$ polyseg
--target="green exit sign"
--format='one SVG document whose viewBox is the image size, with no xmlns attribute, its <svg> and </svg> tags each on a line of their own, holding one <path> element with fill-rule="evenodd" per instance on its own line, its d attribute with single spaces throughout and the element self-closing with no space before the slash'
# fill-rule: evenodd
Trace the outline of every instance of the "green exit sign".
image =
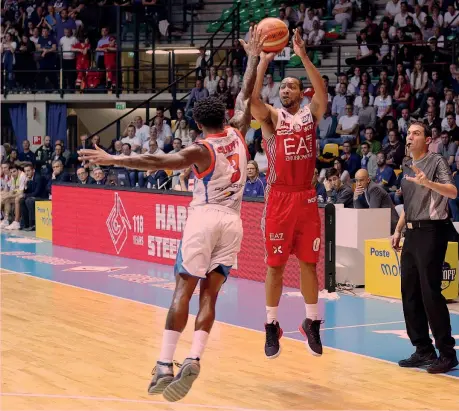
<svg viewBox="0 0 459 411">
<path fill-rule="evenodd" d="M 133 58 L 134 56 L 134 52 L 128 52 L 128 56 L 129 58 Z"/>
<path fill-rule="evenodd" d="M 122 110 L 126 109 L 126 102 L 116 102 L 116 109 L 118 110 Z"/>
</svg>

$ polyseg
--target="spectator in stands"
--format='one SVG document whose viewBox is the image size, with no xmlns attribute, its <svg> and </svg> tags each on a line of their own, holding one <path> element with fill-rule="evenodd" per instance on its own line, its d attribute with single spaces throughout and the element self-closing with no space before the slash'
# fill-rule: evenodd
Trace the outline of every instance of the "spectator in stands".
<svg viewBox="0 0 459 411">
<path fill-rule="evenodd" d="M 78 179 L 77 184 L 85 185 L 86 184 L 95 184 L 95 180 L 91 177 L 90 176 L 88 170 L 84 167 L 79 167 L 77 170 L 77 177 Z"/>
<path fill-rule="evenodd" d="M 138 132 L 142 136 L 142 140 L 145 140 L 144 134 L 146 134 L 148 139 L 149 131 L 150 127 L 144 123 L 142 117 L 138 116 L 135 118 L 136 132 L 136 136 Z M 162 119 L 164 123 L 171 127 L 172 123 L 170 118 L 165 116 L 165 109 L 162 105 L 156 108 L 156 115 L 152 118 L 153 124 L 157 117 Z M 177 109 L 177 115 L 183 117 L 183 109 Z"/>
<path fill-rule="evenodd" d="M 185 108 L 185 112 L 187 117 L 192 118 L 192 109 L 195 103 L 200 100 L 209 96 L 209 93 L 207 89 L 203 87 L 203 84 L 201 79 L 197 79 L 195 88 L 192 89 Z"/>
<path fill-rule="evenodd" d="M 17 46 L 17 42 L 13 38 L 13 37 L 9 31 L 4 36 L 0 45 L 0 49 L 2 56 L 2 66 L 6 74 L 7 84 L 9 89 L 14 89 L 14 75 L 13 68 L 15 64 L 15 54 Z"/>
<path fill-rule="evenodd" d="M 243 70 L 243 63 L 244 59 L 246 56 L 246 54 L 238 39 L 234 40 L 233 46 L 231 50 L 231 66 L 237 70 L 237 71 L 242 72 Z M 206 72 L 204 72 L 202 76 L 204 78 L 206 74 Z"/>
<path fill-rule="evenodd" d="M 30 141 L 28 140 L 24 140 L 22 144 L 23 148 L 23 150 L 19 155 L 19 161 L 22 162 L 29 162 L 33 164 L 35 167 L 36 160 L 35 153 L 33 153 L 30 149 Z"/>
<path fill-rule="evenodd" d="M 381 129 L 381 122 L 386 121 L 388 117 L 392 115 L 392 99 L 390 95 L 388 95 L 388 91 L 386 85 L 382 84 L 379 89 L 380 91 L 379 95 L 375 99 L 374 105 L 376 110 L 377 123 Z"/>
<path fill-rule="evenodd" d="M 386 17 L 392 22 L 393 22 L 395 18 L 401 11 L 401 5 L 399 1 L 400 0 L 389 0 L 386 5 L 385 10 L 385 17 Z"/>
<path fill-rule="evenodd" d="M 447 119 L 449 130 L 448 132 L 450 137 L 451 137 L 451 141 L 457 144 L 459 141 L 459 128 L 456 123 L 456 118 L 455 114 L 451 113 L 448 113 L 446 117 Z"/>
<path fill-rule="evenodd" d="M 396 178 L 393 168 L 386 164 L 386 156 L 384 152 L 379 152 L 377 155 L 377 163 L 378 167 L 374 181 L 382 186 L 386 188 L 392 187 L 395 184 Z"/>
<path fill-rule="evenodd" d="M 326 190 L 327 198 L 327 203 L 339 204 L 343 204 L 345 208 L 353 208 L 353 193 L 352 188 L 347 185 L 342 183 L 340 179 L 338 170 L 334 168 L 330 168 L 326 170 L 324 184 Z"/>
<path fill-rule="evenodd" d="M 52 155 L 53 150 L 51 144 L 51 136 L 44 136 L 44 144 L 37 149 L 35 153 L 36 157 L 36 163 L 37 169 L 43 174 L 47 174 L 51 173 L 51 169 Z"/>
<path fill-rule="evenodd" d="M 440 119 L 437 117 L 436 110 L 435 106 L 429 106 L 427 109 L 426 118 L 423 122 L 430 128 L 436 128 L 439 130 L 442 128 Z"/>
<path fill-rule="evenodd" d="M 64 165 L 61 160 L 54 160 L 52 163 L 52 168 L 53 170 L 52 175 L 47 184 L 46 191 L 49 196 L 50 199 L 52 195 L 52 185 L 56 182 L 69 182 L 71 181 L 70 177 L 68 173 L 64 171 Z"/>
<path fill-rule="evenodd" d="M 266 182 L 260 178 L 258 165 L 256 161 L 250 160 L 247 166 L 247 180 L 244 189 L 244 196 L 251 197 L 264 197 L 264 193 Z"/>
<path fill-rule="evenodd" d="M 376 124 L 376 116 L 374 108 L 369 106 L 370 97 L 368 93 L 365 93 L 361 98 L 361 102 L 362 106 L 357 108 L 356 113 L 357 111 L 358 118 L 359 130 L 364 130 L 369 127 L 374 128 Z M 357 100 L 360 96 L 355 99 Z M 354 104 L 354 108 L 356 107 Z"/>
<path fill-rule="evenodd" d="M 394 96 L 393 107 L 397 112 L 398 116 L 404 108 L 408 108 L 410 103 L 411 95 L 411 89 L 410 85 L 406 81 L 405 75 L 399 75 L 397 84 L 394 90 Z"/>
<path fill-rule="evenodd" d="M 347 104 L 345 108 L 345 113 L 347 113 L 340 118 L 337 125 L 336 132 L 340 137 L 335 139 L 330 139 L 326 142 L 336 143 L 340 145 L 346 142 L 353 144 L 356 140 L 359 133 L 359 117 L 353 114 L 353 108 L 352 104 Z"/>
<path fill-rule="evenodd" d="M 318 17 L 314 15 L 314 11 L 311 7 L 309 8 L 308 8 L 303 21 L 303 26 L 302 24 L 304 34 L 309 38 L 309 34 L 313 31 L 313 24 L 315 20 L 319 25 L 320 27 L 320 22 Z"/>
<path fill-rule="evenodd" d="M 139 137 L 136 136 L 136 127 L 134 124 L 130 124 L 127 128 L 127 136 L 121 139 L 122 144 L 128 143 L 130 146 L 130 148 L 133 152 L 140 153 L 142 145 L 142 142 Z M 161 122 L 163 121 L 159 120 L 157 121 L 163 123 Z"/>
<path fill-rule="evenodd" d="M 431 129 L 432 139 L 430 144 L 429 145 L 429 152 L 434 153 L 438 153 L 439 144 L 441 143 L 441 137 L 440 128 L 433 126 Z"/>
<path fill-rule="evenodd" d="M 105 181 L 106 179 L 104 171 L 99 167 L 95 167 L 93 170 L 93 179 L 91 183 L 91 184 L 96 185 L 105 185 Z"/>
<path fill-rule="evenodd" d="M 20 208 L 24 226 L 24 231 L 35 231 L 35 203 L 37 199 L 45 198 L 46 181 L 40 174 L 39 172 L 36 172 L 32 164 L 26 164 L 24 167 L 24 171 L 26 176 L 26 180 L 24 194 L 20 201 Z"/>
<path fill-rule="evenodd" d="M 90 66 L 90 53 L 91 47 L 88 36 L 80 36 L 78 42 L 72 46 L 71 50 L 76 53 L 76 68 L 77 72 L 76 75 L 75 86 L 77 90 L 86 88 L 86 73 Z"/>
<path fill-rule="evenodd" d="M 333 168 L 334 168 L 338 171 L 338 175 L 342 183 L 346 185 L 349 185 L 351 178 L 349 173 L 345 168 L 344 164 L 344 160 L 340 158 L 336 158 L 333 163 Z M 319 177 L 319 181 L 324 181 L 325 179 L 326 173 L 328 169 L 324 168 L 320 171 Z"/>
<path fill-rule="evenodd" d="M 279 93 L 280 83 L 276 82 L 274 82 L 273 77 L 273 75 L 268 73 L 265 77 L 266 79 L 266 85 L 263 87 L 262 92 L 262 98 L 265 103 L 273 105 L 274 103 L 274 99 L 279 96 Z"/>
<path fill-rule="evenodd" d="M 35 80 L 36 72 L 36 64 L 34 60 L 35 46 L 34 42 L 29 39 L 27 35 L 23 35 L 17 49 L 15 56 L 15 60 L 16 80 L 23 89 L 28 93 L 33 89 Z"/>
<path fill-rule="evenodd" d="M 156 129 L 158 145 L 162 150 L 166 153 L 172 150 L 172 132 L 170 127 L 159 119 L 156 119 L 154 124 Z"/>
<path fill-rule="evenodd" d="M 10 153 L 7 158 L 7 162 L 11 165 L 16 164 L 19 162 L 18 155 L 18 151 L 14 148 L 12 149 L 11 149 Z"/>
<path fill-rule="evenodd" d="M 196 77 L 199 78 L 204 78 L 206 75 L 208 65 L 211 65 L 210 59 L 210 55 L 206 57 L 206 51 L 205 47 L 200 47 L 199 50 L 199 54 L 196 61 Z"/>
<path fill-rule="evenodd" d="M 109 29 L 106 27 L 102 27 L 101 32 L 102 37 L 99 40 L 97 44 L 97 49 L 96 47 L 97 52 L 95 57 L 96 59 L 97 68 L 101 69 L 105 69 L 104 62 L 104 52 L 102 51 L 98 51 L 98 49 L 101 49 L 104 45 L 108 45 L 109 43 Z"/>
<path fill-rule="evenodd" d="M 12 165 L 9 167 L 10 177 L 8 184 L 8 192 L 2 193 L 1 200 L 2 210 L 4 206 L 4 219 L 0 225 L 0 228 L 4 228 L 8 230 L 20 230 L 20 224 L 21 215 L 20 210 L 20 201 L 23 196 L 24 188 L 25 190 L 26 177 L 24 173 L 19 169 L 17 165 Z M 14 205 L 14 219 L 10 219 L 11 209 Z M 8 223 L 12 220 L 11 224 Z"/>
<path fill-rule="evenodd" d="M 54 37 L 49 35 L 49 30 L 47 27 L 43 27 L 41 36 L 38 41 L 37 47 L 41 54 L 41 58 L 39 61 L 39 70 L 37 78 L 37 88 L 40 90 L 45 90 L 45 84 L 47 78 L 55 90 L 58 88 L 58 82 L 56 68 L 57 58 L 56 54 L 57 48 L 57 43 Z"/>
<path fill-rule="evenodd" d="M 307 47 L 308 54 L 310 58 L 314 58 L 313 57 L 312 51 L 313 52 L 317 50 L 321 50 L 319 46 L 323 43 L 325 36 L 325 32 L 320 28 L 320 24 L 319 20 L 314 20 L 312 29 L 309 33 L 307 38 L 307 42 L 308 48 Z"/>
<path fill-rule="evenodd" d="M 56 28 L 56 40 L 59 42 L 61 38 L 65 36 L 65 29 L 67 29 L 71 31 L 71 33 L 76 32 L 77 27 L 75 21 L 71 18 L 69 18 L 68 14 L 67 9 L 62 9 L 60 12 L 60 20 L 59 18 L 57 19 Z"/>
<path fill-rule="evenodd" d="M 63 167 L 67 166 L 66 165 L 66 160 L 64 156 L 63 155 L 63 148 L 60 144 L 56 144 L 54 148 L 54 152 L 52 158 L 51 157 L 52 162 L 59 161 L 62 163 Z"/>
<path fill-rule="evenodd" d="M 1 164 L 0 187 L 2 195 L 9 190 L 10 170 L 10 164 L 5 161 L 1 163 Z"/>
<path fill-rule="evenodd" d="M 455 8 L 454 4 L 450 3 L 449 3 L 447 7 L 447 11 L 444 16 L 444 26 L 447 30 L 450 26 L 452 28 L 456 28 L 459 24 L 459 18 L 457 18 L 458 13 L 459 13 Z"/>
<path fill-rule="evenodd" d="M 363 107 L 362 100 L 364 95 L 368 95 L 368 102 L 367 106 L 373 106 L 374 102 L 374 98 L 372 94 L 369 90 L 368 85 L 366 84 L 361 83 L 358 88 L 358 94 L 355 98 L 354 101 L 354 110 L 357 114 L 358 109 Z M 374 109 L 372 108 L 373 113 Z"/>
<path fill-rule="evenodd" d="M 96 51 L 103 51 L 104 66 L 106 71 L 106 88 L 108 89 L 112 88 L 113 90 L 116 86 L 116 82 L 117 70 L 116 72 L 117 64 L 116 58 L 117 49 L 116 38 L 110 35 L 108 43 L 104 44 L 96 49 Z"/>
<path fill-rule="evenodd" d="M 254 141 L 256 152 L 254 159 L 256 162 L 258 166 L 259 172 L 264 175 L 267 172 L 268 168 L 268 162 L 266 154 L 264 149 L 262 140 L 261 139 L 257 139 Z"/>
<path fill-rule="evenodd" d="M 347 102 L 346 95 L 347 89 L 347 85 L 343 83 L 339 83 L 339 88 L 336 95 L 333 97 L 332 106 L 332 115 L 336 117 L 337 117 L 338 120 L 344 115 Z"/>
<path fill-rule="evenodd" d="M 359 156 L 351 151 L 352 147 L 351 143 L 349 141 L 345 141 L 342 146 L 343 148 L 343 152 L 341 158 L 344 162 L 344 169 L 349 172 L 351 178 L 354 178 L 355 172 L 360 168 L 360 164 L 361 160 L 360 160 Z"/>
<path fill-rule="evenodd" d="M 121 140 L 116 140 L 113 144 L 113 149 L 109 150 L 109 153 L 113 155 L 121 155 L 122 153 L 122 146 L 123 144 Z"/>
<path fill-rule="evenodd" d="M 184 111 L 182 108 L 178 108 L 176 111 L 175 125 L 172 127 L 171 128 L 172 130 L 170 131 L 175 132 L 179 125 L 181 119 L 186 119 Z"/>
<path fill-rule="evenodd" d="M 335 19 L 334 25 L 333 23 L 332 26 L 341 25 L 341 35 L 345 36 L 348 28 L 349 28 L 352 22 L 352 4 L 347 0 L 339 0 L 334 7 L 332 13 Z"/>
<path fill-rule="evenodd" d="M 399 169 L 405 156 L 405 145 L 400 141 L 400 137 L 397 130 L 389 130 L 389 135 L 388 133 L 389 140 L 388 144 L 383 147 L 383 151 L 386 156 L 386 164 L 387 164 L 395 169 Z"/>
<path fill-rule="evenodd" d="M 367 170 L 369 175 L 372 180 L 375 178 L 377 169 L 377 159 L 375 154 L 371 151 L 369 141 L 364 141 L 366 142 L 361 143 L 360 148 L 362 158 L 361 161 L 361 168 Z"/>
<path fill-rule="evenodd" d="M 227 83 L 225 79 L 221 78 L 218 83 L 218 84 L 216 92 L 216 96 L 219 96 L 226 105 L 227 110 L 234 110 L 235 105 L 235 101 L 232 95 L 230 90 L 227 85 Z"/>
<path fill-rule="evenodd" d="M 64 36 L 60 38 L 59 43 L 60 49 L 62 53 L 63 85 L 64 89 L 73 90 L 75 86 L 76 82 L 76 66 L 75 53 L 72 48 L 78 43 L 78 41 L 70 28 L 64 28 Z"/>
<path fill-rule="evenodd" d="M 143 143 L 149 140 L 150 132 L 150 127 L 146 124 L 141 116 L 136 116 L 134 119 L 135 132 L 135 136 L 138 138 L 141 143 Z M 162 120 L 162 122 L 169 126 L 171 125 L 171 120 L 164 116 L 164 107 L 158 107 L 154 119 L 158 118 Z"/>
<path fill-rule="evenodd" d="M 327 197 L 325 188 L 324 184 L 320 183 L 319 180 L 319 173 L 317 169 L 318 168 L 315 168 L 312 183 L 312 187 L 315 188 L 317 196 L 317 201 L 320 203 L 324 203 L 327 201 Z"/>
<path fill-rule="evenodd" d="M 231 94 L 234 98 L 236 97 L 239 91 L 239 83 L 240 79 L 238 75 L 233 73 L 233 71 L 231 67 L 227 67 L 225 70 L 227 86 Z"/>
<path fill-rule="evenodd" d="M 394 24 L 396 27 L 403 28 L 407 25 L 406 18 L 409 16 L 411 16 L 408 10 L 408 6 L 406 2 L 404 1 L 403 0 L 400 4 L 400 12 L 396 14 L 394 20 Z"/>
<path fill-rule="evenodd" d="M 358 209 L 367 208 L 389 208 L 391 211 L 391 217 L 390 221 L 391 235 L 395 230 L 399 217 L 396 211 L 393 203 L 387 191 L 381 186 L 373 182 L 372 182 L 367 170 L 362 169 L 357 171 L 355 179 L 356 179 L 356 186 L 353 198 L 353 206 Z"/>
<path fill-rule="evenodd" d="M 326 112 L 321 120 L 318 125 L 318 136 L 320 143 L 320 148 L 323 149 L 325 145 L 329 140 L 335 136 L 336 126 L 337 128 L 337 122 L 336 117 L 332 116 L 331 113 L 332 108 L 330 103 L 328 103 Z"/>
<path fill-rule="evenodd" d="M 416 60 L 413 72 L 411 74 L 410 79 L 410 83 L 413 94 L 415 98 L 415 106 L 419 108 L 413 113 L 414 115 L 419 114 L 421 110 L 420 105 L 424 97 L 424 94 L 427 89 L 428 83 L 428 73 L 423 69 L 421 60 Z"/>
<path fill-rule="evenodd" d="M 450 135 L 449 135 L 447 131 L 442 131 L 441 134 L 441 142 L 438 146 L 438 150 L 437 153 L 441 155 L 441 156 L 445 158 L 450 166 L 454 163 L 455 156 L 457 149 L 457 147 L 455 143 L 451 141 Z"/>
<path fill-rule="evenodd" d="M 204 88 L 208 90 L 210 96 L 212 96 L 216 94 L 218 82 L 219 82 L 220 78 L 217 73 L 216 67 L 212 65 L 209 69 L 209 74 L 205 77 L 204 82 Z"/>
<path fill-rule="evenodd" d="M 154 141 L 156 144 L 157 146 L 157 133 L 156 126 L 152 126 L 150 129 L 150 136 L 149 140 L 142 145 L 142 153 L 144 153 L 148 151 L 149 149 L 149 145 L 151 141 Z"/>
<path fill-rule="evenodd" d="M 174 134 L 174 137 L 179 139 L 181 140 L 184 147 L 189 147 L 192 143 L 190 133 L 190 128 L 186 119 L 181 119 L 179 127 Z"/>
<path fill-rule="evenodd" d="M 366 37 L 367 36 L 366 31 L 362 30 L 360 34 L 361 38 L 360 44 L 359 44 L 356 57 L 354 58 L 348 58 L 344 61 L 350 66 L 354 65 L 355 66 L 367 66 L 375 64 L 377 60 L 377 47 L 372 45 L 368 45 Z"/>
<path fill-rule="evenodd" d="M 126 168 L 129 174 L 129 179 L 131 187 L 139 187 L 141 188 L 145 186 L 145 175 L 144 171 L 137 170 L 131 169 Z M 122 155 L 125 156 L 135 156 L 138 154 L 134 152 L 133 152 L 129 143 L 123 143 L 122 150 Z"/>
</svg>

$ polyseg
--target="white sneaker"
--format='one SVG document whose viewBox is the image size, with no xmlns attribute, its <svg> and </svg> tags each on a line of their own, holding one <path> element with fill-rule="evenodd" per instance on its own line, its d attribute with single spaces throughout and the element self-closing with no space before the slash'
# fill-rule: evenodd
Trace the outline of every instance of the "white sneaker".
<svg viewBox="0 0 459 411">
<path fill-rule="evenodd" d="M 19 230 L 20 228 L 20 223 L 15 221 L 6 227 L 4 228 L 7 230 Z"/>
<path fill-rule="evenodd" d="M 4 219 L 0 224 L 0 228 L 5 228 L 10 225 L 9 221 L 6 219 Z"/>
</svg>

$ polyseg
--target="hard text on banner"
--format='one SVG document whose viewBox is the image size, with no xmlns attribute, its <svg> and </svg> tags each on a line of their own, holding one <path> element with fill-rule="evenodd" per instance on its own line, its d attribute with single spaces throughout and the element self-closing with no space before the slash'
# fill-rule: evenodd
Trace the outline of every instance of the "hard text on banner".
<svg viewBox="0 0 459 411">
<path fill-rule="evenodd" d="M 36 233 L 36 237 L 52 241 L 52 229 L 53 225 L 52 210 L 52 201 L 35 201 L 35 211 Z"/>
<path fill-rule="evenodd" d="M 160 194 L 154 192 L 113 189 L 85 188 L 66 185 L 56 185 L 53 189 L 54 219 L 53 242 L 58 245 L 115 255 L 122 257 L 143 260 L 166 265 L 173 265 L 178 251 L 188 215 L 191 196 L 187 195 Z M 261 225 L 264 203 L 244 201 L 241 214 L 244 233 L 242 245 L 237 261 L 231 272 L 231 276 L 260 281 L 264 281 L 266 275 L 265 252 Z M 299 288 L 299 263 L 293 255 L 287 264 L 284 276 L 284 285 Z M 324 289 L 324 247 L 325 237 L 322 229 L 320 248 L 320 260 L 317 267 L 320 289 Z M 320 218 L 324 224 L 324 210 L 320 209 Z"/>
<path fill-rule="evenodd" d="M 390 239 L 374 239 L 365 241 L 365 289 L 368 293 L 384 297 L 401 298 L 401 272 L 400 268 L 401 252 L 397 252 L 392 248 Z M 442 292 L 446 299 L 450 300 L 455 299 L 458 295 L 458 278 L 457 274 L 458 264 L 458 243 L 454 242 L 449 242 L 443 266 L 443 271 Z"/>
</svg>

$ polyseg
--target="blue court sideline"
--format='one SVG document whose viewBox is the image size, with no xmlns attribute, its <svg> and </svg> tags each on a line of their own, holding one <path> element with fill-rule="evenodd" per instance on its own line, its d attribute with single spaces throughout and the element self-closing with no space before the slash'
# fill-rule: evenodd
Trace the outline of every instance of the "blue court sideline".
<svg viewBox="0 0 459 411">
<path fill-rule="evenodd" d="M 55 246 L 48 242 L 31 243 L 33 239 L 1 233 L 1 268 L 6 269 L 49 280 L 165 308 L 169 307 L 175 284 L 172 267 Z M 413 349 L 406 335 L 401 304 L 340 294 L 339 300 L 320 300 L 320 311 L 325 321 L 323 325 L 322 337 L 325 346 L 352 352 L 391 362 L 395 362 L 410 355 Z M 217 305 L 217 321 L 264 332 L 265 313 L 264 284 L 240 279 L 230 278 L 225 284 Z M 279 311 L 280 323 L 287 337 L 302 340 L 302 335 L 296 330 L 304 315 L 304 303 L 297 290 L 285 288 Z M 456 350 L 459 350 L 459 314 L 451 314 L 453 332 L 457 342 Z M 196 315 L 198 302 L 196 296 L 192 300 L 190 312 Z M 459 379 L 459 368 L 448 374 Z M 260 351 L 265 341 L 260 336 Z"/>
</svg>

